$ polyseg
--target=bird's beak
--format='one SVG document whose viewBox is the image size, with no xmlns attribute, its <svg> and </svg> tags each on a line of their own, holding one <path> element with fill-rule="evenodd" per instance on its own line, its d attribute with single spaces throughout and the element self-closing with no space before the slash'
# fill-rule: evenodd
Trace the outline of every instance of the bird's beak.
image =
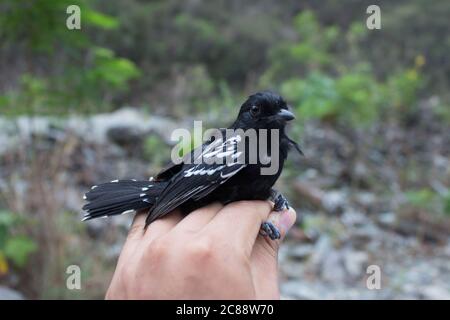
<svg viewBox="0 0 450 320">
<path fill-rule="evenodd" d="M 295 119 L 295 117 L 293 113 L 288 110 L 284 109 L 282 109 L 277 113 L 277 117 L 286 121 L 289 121 Z"/>
</svg>

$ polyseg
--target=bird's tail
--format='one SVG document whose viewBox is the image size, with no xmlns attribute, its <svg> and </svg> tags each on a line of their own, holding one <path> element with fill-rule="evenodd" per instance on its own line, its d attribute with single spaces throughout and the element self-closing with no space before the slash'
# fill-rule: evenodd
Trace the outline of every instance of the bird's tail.
<svg viewBox="0 0 450 320">
<path fill-rule="evenodd" d="M 166 183 L 165 182 L 126 180 L 115 180 L 110 182 L 97 185 L 92 187 L 90 191 L 85 194 L 84 198 L 88 203 L 82 207 L 86 212 L 82 221 L 97 218 L 122 214 L 152 207 L 157 198 L 164 188 Z"/>
</svg>

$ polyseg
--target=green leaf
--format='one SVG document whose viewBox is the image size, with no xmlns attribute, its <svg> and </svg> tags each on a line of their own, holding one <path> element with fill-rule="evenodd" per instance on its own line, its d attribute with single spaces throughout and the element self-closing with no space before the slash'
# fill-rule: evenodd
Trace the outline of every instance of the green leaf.
<svg viewBox="0 0 450 320">
<path fill-rule="evenodd" d="M 96 11 L 90 10 L 84 10 L 82 13 L 82 19 L 88 23 L 95 26 L 105 29 L 114 29 L 118 27 L 119 23 L 117 19 L 113 17 L 106 15 Z"/>
<path fill-rule="evenodd" d="M 449 191 L 444 195 L 443 199 L 444 213 L 448 215 L 450 215 L 450 191 Z"/>
<path fill-rule="evenodd" d="M 13 212 L 7 211 L 0 211 L 0 226 L 10 227 L 16 224 L 18 221 L 19 220 L 17 216 Z"/>
<path fill-rule="evenodd" d="M 4 251 L 6 257 L 12 261 L 19 267 L 23 267 L 25 265 L 30 254 L 37 250 L 37 246 L 34 241 L 25 236 L 17 236 L 7 240 Z"/>
<path fill-rule="evenodd" d="M 430 204 L 435 198 L 435 194 L 432 190 L 428 189 L 422 189 L 420 190 L 414 190 L 406 192 L 405 191 L 405 195 L 407 199 L 410 204 L 416 207 L 423 208 L 427 208 Z"/>
</svg>

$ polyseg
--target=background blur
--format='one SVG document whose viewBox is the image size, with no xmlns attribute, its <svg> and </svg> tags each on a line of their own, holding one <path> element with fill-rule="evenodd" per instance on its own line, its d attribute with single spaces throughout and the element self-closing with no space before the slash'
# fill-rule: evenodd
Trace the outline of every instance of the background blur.
<svg viewBox="0 0 450 320">
<path fill-rule="evenodd" d="M 0 299 L 13 296 L 28 298 L 103 298 L 132 216 L 81 223 L 82 194 L 93 184 L 118 178 L 148 178 L 167 163 L 173 143 L 169 140 L 172 128 L 193 127 L 193 120 L 204 119 L 208 128 L 227 125 L 236 115 L 239 106 L 248 95 L 263 88 L 279 91 L 294 108 L 298 120 L 290 127 L 291 136 L 301 143 L 305 158 L 293 153 L 278 185 L 305 219 L 294 227 L 280 253 L 282 294 L 283 298 L 450 299 L 450 59 L 450 1 L 341 1 L 197 0 L 172 1 L 116 0 L 0 0 Z M 66 29 L 66 8 L 73 3 L 81 7 L 81 30 Z M 373 3 L 381 7 L 381 30 L 366 29 L 366 8 Z M 66 289 L 66 268 L 73 264 L 81 267 L 81 290 Z M 381 290 L 368 290 L 366 284 L 368 265 L 379 265 L 381 273 Z"/>
</svg>

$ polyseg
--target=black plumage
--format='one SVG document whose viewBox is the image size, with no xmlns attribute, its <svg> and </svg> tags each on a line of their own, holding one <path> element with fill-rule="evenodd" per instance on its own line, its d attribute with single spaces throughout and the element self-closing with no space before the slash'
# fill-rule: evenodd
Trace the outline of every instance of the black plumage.
<svg viewBox="0 0 450 320">
<path fill-rule="evenodd" d="M 275 203 L 275 210 L 279 211 L 288 208 L 288 202 L 283 196 L 272 189 L 272 187 L 280 175 L 290 147 L 294 147 L 301 153 L 299 146 L 286 135 L 285 128 L 286 122 L 294 118 L 285 101 L 275 93 L 264 91 L 250 96 L 241 107 L 236 121 L 227 130 L 221 129 L 222 136 L 211 139 L 185 157 L 182 163 L 170 166 L 158 174 L 154 180 L 147 181 L 125 180 L 117 180 L 95 186 L 84 196 L 88 203 L 83 208 L 87 213 L 84 218 L 86 220 L 125 213 L 136 210 L 149 209 L 146 225 L 177 208 L 186 214 L 200 207 L 216 201 L 226 204 L 234 201 L 245 200 L 261 200 L 272 199 Z M 250 142 L 241 133 L 254 128 L 257 140 L 267 139 L 267 152 L 269 162 L 257 159 L 256 163 L 251 161 L 249 152 L 242 152 L 242 146 L 248 151 Z M 261 168 L 270 166 L 276 153 L 271 149 L 276 147 L 279 155 L 276 171 L 269 175 L 261 175 Z M 261 226 L 264 233 L 274 239 L 279 237 L 279 231 L 271 224 L 267 222 Z M 269 139 L 273 130 L 279 131 L 276 143 L 272 146 Z M 259 133 L 261 129 L 267 129 L 267 138 Z M 234 134 L 225 135 L 230 132 Z"/>
</svg>

